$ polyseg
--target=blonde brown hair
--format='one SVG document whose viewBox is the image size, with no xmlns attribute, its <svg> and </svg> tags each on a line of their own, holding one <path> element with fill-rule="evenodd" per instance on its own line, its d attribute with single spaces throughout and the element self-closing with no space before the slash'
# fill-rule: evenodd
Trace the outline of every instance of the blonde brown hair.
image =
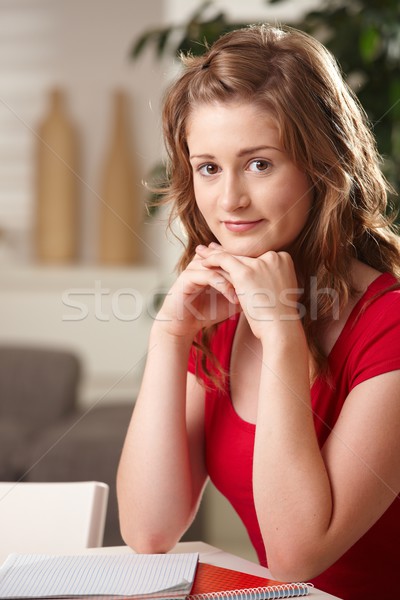
<svg viewBox="0 0 400 600">
<path fill-rule="evenodd" d="M 325 358 L 317 342 L 316 329 L 332 319 L 334 294 L 317 294 L 317 319 L 310 314 L 311 293 L 309 283 L 312 276 L 318 289 L 326 288 L 337 292 L 342 307 L 354 290 L 350 275 L 350 261 L 355 257 L 380 271 L 388 271 L 399 277 L 399 240 L 386 215 L 388 185 L 381 172 L 379 156 L 364 112 L 354 95 L 344 82 L 337 64 L 327 49 L 314 38 L 292 28 L 257 25 L 225 34 L 201 57 L 182 56 L 184 72 L 168 89 L 164 100 L 163 117 L 164 136 L 167 152 L 168 185 L 164 190 L 166 201 L 172 203 L 171 219 L 179 218 L 187 233 L 186 247 L 178 267 L 183 270 L 194 256 L 196 246 L 216 241 L 196 205 L 186 135 L 188 119 L 196 106 L 206 103 L 249 102 L 267 110 L 276 120 L 284 149 L 295 164 L 307 174 L 313 190 L 313 205 L 306 225 L 297 241 L 293 256 L 304 293 L 300 303 L 306 308 L 303 324 L 309 345 L 319 372 L 323 369 Z M 202 347 L 207 350 L 209 332 L 205 332 Z"/>
</svg>

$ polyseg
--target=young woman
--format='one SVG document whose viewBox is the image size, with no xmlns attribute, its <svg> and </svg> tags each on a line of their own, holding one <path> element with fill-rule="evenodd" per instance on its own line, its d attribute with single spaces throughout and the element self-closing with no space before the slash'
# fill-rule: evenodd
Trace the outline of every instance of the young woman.
<svg viewBox="0 0 400 600">
<path fill-rule="evenodd" d="M 397 544 L 400 537 L 400 341 L 399 240 L 385 217 L 387 190 L 372 137 L 359 104 L 344 83 L 332 57 L 319 42 L 294 29 L 254 26 L 222 36 L 204 56 L 183 58 L 185 69 L 166 95 L 163 116 L 165 138 L 169 157 L 169 187 L 165 191 L 188 235 L 178 277 L 155 320 L 150 337 L 147 366 L 124 447 L 117 479 L 122 533 L 127 543 L 140 552 L 164 552 L 177 542 L 194 517 L 208 476 L 230 501 L 243 521 L 262 564 L 267 565 L 278 580 L 312 580 L 319 588 L 349 600 L 371 598 L 372 586 L 389 595 L 397 582 Z"/>
</svg>

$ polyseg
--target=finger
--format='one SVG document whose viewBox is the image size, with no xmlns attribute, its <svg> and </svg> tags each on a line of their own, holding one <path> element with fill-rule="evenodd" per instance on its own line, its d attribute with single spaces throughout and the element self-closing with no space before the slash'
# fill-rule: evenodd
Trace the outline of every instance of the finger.
<svg viewBox="0 0 400 600">
<path fill-rule="evenodd" d="M 220 257 L 222 255 L 227 254 L 231 255 L 224 250 L 221 246 L 217 246 L 216 248 L 210 248 L 211 245 L 209 246 L 200 245 L 196 247 L 196 254 L 203 259 L 202 261 L 204 265 L 204 259 L 205 259 L 212 256 L 216 256 Z M 217 264 L 213 265 L 217 267 Z"/>
<path fill-rule="evenodd" d="M 220 267 L 211 265 L 208 265 L 204 264 L 205 259 L 200 259 L 200 261 L 198 267 L 199 267 L 206 270 L 212 271 L 218 274 L 229 282 L 234 286 L 231 275 L 226 271 Z"/>
<path fill-rule="evenodd" d="M 197 293 L 207 286 L 211 287 L 226 297 L 229 302 L 237 303 L 238 301 L 235 291 L 231 283 L 227 278 L 225 272 L 215 269 L 209 269 L 202 267 L 198 268 L 192 265 L 192 268 L 186 274 L 183 285 L 185 294 Z"/>
<path fill-rule="evenodd" d="M 205 255 L 211 256 L 210 252 L 207 247 L 201 246 L 203 247 L 199 247 L 199 260 L 202 267 L 206 269 L 212 269 L 214 270 L 225 278 L 234 286 L 230 273 L 226 271 L 220 267 L 211 263 L 207 264 L 206 260 L 207 256 Z"/>
<path fill-rule="evenodd" d="M 204 254 L 203 258 L 201 262 L 202 266 L 209 268 L 213 268 L 220 269 L 228 275 L 234 271 L 234 269 L 244 264 L 243 258 L 234 256 L 224 251 L 207 252 L 207 254 Z"/>
<path fill-rule="evenodd" d="M 188 267 L 191 263 L 196 262 L 198 263 L 201 259 L 201 257 L 200 253 L 197 253 L 197 250 L 196 252 L 192 258 L 188 265 Z"/>
<path fill-rule="evenodd" d="M 208 246 L 202 245 L 198 245 L 195 250 L 197 255 L 203 256 L 207 256 L 208 255 L 212 252 L 221 252 L 225 250 L 221 246 L 217 244 L 212 243 Z"/>
</svg>

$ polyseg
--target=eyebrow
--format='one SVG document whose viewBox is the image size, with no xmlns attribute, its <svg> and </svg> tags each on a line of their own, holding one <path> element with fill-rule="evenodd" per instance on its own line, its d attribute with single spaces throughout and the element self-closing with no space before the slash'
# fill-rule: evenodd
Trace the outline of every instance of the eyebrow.
<svg viewBox="0 0 400 600">
<path fill-rule="evenodd" d="M 278 148 L 273 146 L 262 145 L 258 146 L 249 148 L 245 148 L 240 151 L 237 156 L 240 157 L 255 153 L 264 150 L 274 150 L 282 153 L 282 150 Z M 210 160 L 215 159 L 215 156 L 208 154 L 199 154 L 195 155 L 191 155 L 189 159 L 200 159 L 204 160 L 205 159 Z"/>
</svg>

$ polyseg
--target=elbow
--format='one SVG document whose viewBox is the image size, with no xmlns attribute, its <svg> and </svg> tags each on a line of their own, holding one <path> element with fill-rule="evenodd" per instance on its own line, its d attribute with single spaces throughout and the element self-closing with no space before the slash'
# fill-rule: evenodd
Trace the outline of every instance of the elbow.
<svg viewBox="0 0 400 600">
<path fill-rule="evenodd" d="M 286 548 L 279 552 L 270 552 L 268 555 L 268 566 L 273 578 L 285 582 L 294 582 L 301 581 L 306 582 L 321 574 L 329 565 L 326 561 L 324 553 L 307 552 L 307 550 L 301 547 L 296 550 L 295 548 L 290 549 Z"/>
<path fill-rule="evenodd" d="M 275 562 L 268 565 L 271 573 L 272 578 L 280 581 L 288 583 L 301 582 L 307 582 L 318 574 L 311 569 L 307 567 L 304 568 L 298 565 L 291 564 L 286 562 Z"/>
<path fill-rule="evenodd" d="M 161 554 L 169 552 L 179 541 L 186 529 L 186 523 L 176 515 L 171 516 L 169 512 L 163 514 L 162 509 L 158 510 L 154 509 L 147 512 L 140 507 L 136 511 L 133 507 L 134 503 L 127 504 L 120 501 L 119 506 L 119 523 L 120 533 L 124 543 L 136 552 L 140 554 Z"/>
<path fill-rule="evenodd" d="M 280 581 L 289 583 L 300 582 L 307 582 L 320 574 L 321 570 L 314 568 L 310 565 L 303 565 L 293 564 L 286 562 L 276 562 L 269 564 L 269 568 L 272 578 Z"/>
<path fill-rule="evenodd" d="M 136 552 L 140 554 L 162 554 L 171 550 L 179 540 L 164 531 L 152 531 L 145 527 L 136 526 L 131 523 L 127 523 L 122 519 L 120 519 L 120 530 L 121 536 L 125 544 L 131 548 Z"/>
<path fill-rule="evenodd" d="M 146 534 L 142 532 L 126 532 L 121 527 L 121 535 L 125 544 L 131 548 L 136 552 L 140 554 L 164 554 L 171 550 L 177 542 L 177 540 L 167 540 L 163 535 L 150 534 Z"/>
<path fill-rule="evenodd" d="M 131 505 L 127 507 L 126 503 L 119 501 L 119 526 L 120 534 L 125 544 L 140 554 L 160 554 L 168 552 L 177 542 L 178 540 L 174 538 L 168 530 L 161 527 L 158 529 L 153 519 L 145 519 L 141 513 L 134 511 Z"/>
</svg>

